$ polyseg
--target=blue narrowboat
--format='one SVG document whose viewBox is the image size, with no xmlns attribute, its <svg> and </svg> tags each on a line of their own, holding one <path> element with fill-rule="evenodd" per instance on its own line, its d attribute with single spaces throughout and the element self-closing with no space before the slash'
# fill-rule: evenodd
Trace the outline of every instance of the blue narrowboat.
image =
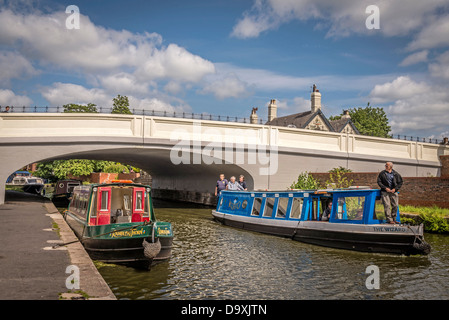
<svg viewBox="0 0 449 320">
<path fill-rule="evenodd" d="M 380 197 L 380 190 L 365 188 L 349 188 L 347 189 L 305 190 L 269 191 L 222 191 L 219 197 L 216 209 L 211 212 L 214 218 L 225 225 L 263 233 L 291 238 L 298 241 L 318 245 L 336 248 L 367 252 L 389 253 L 410 255 L 415 254 L 430 254 L 430 245 L 424 241 L 423 230 L 423 225 L 413 226 L 400 223 L 399 211 L 396 216 L 396 221 L 393 225 L 386 222 Z"/>
</svg>

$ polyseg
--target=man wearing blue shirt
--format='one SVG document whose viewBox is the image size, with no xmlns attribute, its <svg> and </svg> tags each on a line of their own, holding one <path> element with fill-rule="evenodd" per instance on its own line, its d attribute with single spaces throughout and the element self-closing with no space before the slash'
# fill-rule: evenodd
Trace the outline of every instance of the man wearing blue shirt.
<svg viewBox="0 0 449 320">
<path fill-rule="evenodd" d="M 236 180 L 235 176 L 232 176 L 230 179 L 230 180 L 227 185 L 227 190 L 232 190 L 236 191 L 243 190 L 243 188 Z"/>
<path fill-rule="evenodd" d="M 226 190 L 227 184 L 228 186 L 228 182 L 225 178 L 224 174 L 220 174 L 220 178 L 217 182 L 215 190 L 215 196 L 219 196 L 222 190 Z"/>
</svg>

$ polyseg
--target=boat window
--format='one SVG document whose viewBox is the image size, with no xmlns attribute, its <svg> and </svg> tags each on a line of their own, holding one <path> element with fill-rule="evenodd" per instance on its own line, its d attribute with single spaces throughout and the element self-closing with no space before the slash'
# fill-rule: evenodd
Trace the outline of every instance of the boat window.
<svg viewBox="0 0 449 320">
<path fill-rule="evenodd" d="M 149 217 L 149 199 L 150 201 L 149 196 L 149 194 L 145 194 L 144 208 L 144 212 L 143 216 L 145 217 Z"/>
<path fill-rule="evenodd" d="M 124 208 L 125 212 L 129 212 L 131 210 L 130 201 L 130 195 L 126 195 L 126 193 L 123 197 L 124 204 Z"/>
<path fill-rule="evenodd" d="M 97 199 L 97 196 L 95 191 L 92 195 L 92 203 L 90 213 L 90 218 L 96 218 Z"/>
<path fill-rule="evenodd" d="M 100 200 L 101 198 L 101 204 L 100 211 L 108 211 L 108 197 L 109 191 L 101 191 L 101 195 Z"/>
<path fill-rule="evenodd" d="M 302 211 L 303 201 L 305 199 L 295 197 L 294 199 L 293 197 L 292 207 L 291 211 L 290 218 L 297 219 L 299 218 Z"/>
<path fill-rule="evenodd" d="M 278 218 L 285 218 L 289 201 L 289 198 L 279 198 L 278 202 L 278 206 L 276 216 Z"/>
<path fill-rule="evenodd" d="M 266 198 L 265 207 L 263 215 L 265 217 L 270 217 L 272 216 L 275 199 L 276 198 Z"/>
<path fill-rule="evenodd" d="M 262 198 L 254 198 L 253 210 L 252 211 L 251 215 L 253 215 L 258 216 L 260 212 L 262 200 Z"/>
<path fill-rule="evenodd" d="M 70 182 L 67 186 L 67 188 L 66 192 L 73 192 L 73 189 L 77 186 L 79 185 L 77 184 L 70 184 Z M 60 187 L 62 188 L 65 186 Z"/>
<path fill-rule="evenodd" d="M 362 220 L 363 216 L 364 207 L 365 201 L 365 197 L 339 197 L 338 200 L 337 214 L 336 219 L 352 220 Z"/>
<path fill-rule="evenodd" d="M 383 205 L 381 200 L 376 200 L 375 203 L 375 209 L 373 215 L 373 219 L 378 220 L 384 220 L 386 219 Z"/>
<path fill-rule="evenodd" d="M 318 198 L 313 198 L 312 201 L 312 213 L 311 217 L 308 218 L 311 220 L 317 220 L 317 213 L 319 212 L 320 208 L 319 209 L 320 203 Z"/>
<path fill-rule="evenodd" d="M 70 208 L 72 212 L 76 207 L 76 203 L 78 195 L 77 193 L 74 193 L 70 204 Z"/>
<path fill-rule="evenodd" d="M 143 192 L 141 191 L 136 191 L 136 207 L 135 209 L 140 211 L 143 210 Z"/>
</svg>

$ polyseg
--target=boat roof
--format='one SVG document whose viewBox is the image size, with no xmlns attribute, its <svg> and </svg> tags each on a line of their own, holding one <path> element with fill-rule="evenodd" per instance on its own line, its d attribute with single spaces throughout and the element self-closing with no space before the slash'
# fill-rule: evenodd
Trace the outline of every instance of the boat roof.
<svg viewBox="0 0 449 320">
<path fill-rule="evenodd" d="M 132 182 L 122 182 L 118 180 L 113 181 L 115 182 L 107 183 L 95 183 L 87 185 L 81 185 L 74 188 L 81 188 L 79 187 L 88 188 L 99 187 L 118 186 L 122 187 L 124 186 L 141 187 L 146 188 L 150 188 L 150 186 Z"/>
<path fill-rule="evenodd" d="M 255 193 L 253 192 L 262 193 L 293 193 L 291 192 L 300 193 L 325 194 L 325 193 L 358 192 L 377 192 L 381 189 L 374 189 L 368 186 L 354 186 L 347 188 L 342 188 L 330 189 L 332 188 L 324 189 L 295 189 L 273 190 L 263 190 L 259 189 L 259 190 L 238 191 L 236 192 Z M 221 192 L 227 192 L 231 193 L 237 191 L 229 190 L 224 190 Z"/>
</svg>

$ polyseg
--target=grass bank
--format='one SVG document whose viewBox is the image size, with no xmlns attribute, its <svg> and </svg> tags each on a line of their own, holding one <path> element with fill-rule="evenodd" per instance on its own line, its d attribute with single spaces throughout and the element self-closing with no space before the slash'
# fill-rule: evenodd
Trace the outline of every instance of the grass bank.
<svg viewBox="0 0 449 320">
<path fill-rule="evenodd" d="M 409 223 L 413 225 L 424 224 L 424 229 L 426 232 L 439 233 L 449 233 L 449 209 L 441 208 L 436 206 L 430 207 L 419 207 L 399 205 L 399 209 L 401 214 L 401 223 Z"/>
</svg>

